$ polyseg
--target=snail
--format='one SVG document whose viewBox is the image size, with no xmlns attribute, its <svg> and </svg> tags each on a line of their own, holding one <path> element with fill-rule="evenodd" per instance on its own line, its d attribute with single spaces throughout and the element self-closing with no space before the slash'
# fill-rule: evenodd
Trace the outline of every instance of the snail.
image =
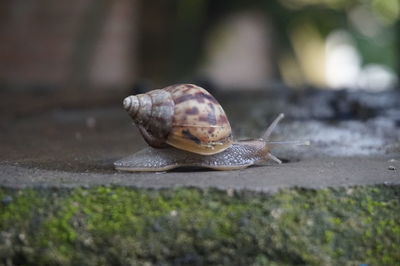
<svg viewBox="0 0 400 266">
<path fill-rule="evenodd" d="M 124 99 L 123 104 L 124 108 L 134 121 L 144 139 L 150 146 L 132 155 L 115 162 L 114 166 L 117 170 L 134 172 L 141 171 L 165 171 L 179 167 L 200 167 L 218 170 L 233 170 L 245 168 L 249 166 L 262 163 L 270 159 L 280 164 L 282 162 L 270 152 L 272 146 L 279 144 L 310 144 L 306 141 L 268 142 L 268 139 L 272 132 L 284 115 L 280 114 L 271 124 L 259 139 L 233 141 L 230 123 L 222 107 L 213 96 L 201 87 L 191 84 L 179 84 L 160 89 L 151 91 L 147 93 L 129 96 Z"/>
</svg>

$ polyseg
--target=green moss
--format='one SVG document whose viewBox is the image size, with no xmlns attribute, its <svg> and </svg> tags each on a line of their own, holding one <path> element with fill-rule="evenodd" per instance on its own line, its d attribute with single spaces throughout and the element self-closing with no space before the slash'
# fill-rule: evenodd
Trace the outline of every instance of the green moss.
<svg viewBox="0 0 400 266">
<path fill-rule="evenodd" d="M 337 189 L 310 190 L 300 189 L 284 190 L 271 195 L 246 191 L 233 194 L 222 191 L 191 189 L 149 190 L 118 187 L 97 187 L 89 189 L 78 188 L 69 190 L 31 189 L 20 190 L 0 189 L 0 199 L 4 199 L 0 206 L 0 264 L 73 265 L 188 264 L 221 264 L 266 265 L 299 264 L 321 265 L 332 264 L 347 264 L 394 265 L 400 262 L 400 186 L 372 186 Z"/>
</svg>

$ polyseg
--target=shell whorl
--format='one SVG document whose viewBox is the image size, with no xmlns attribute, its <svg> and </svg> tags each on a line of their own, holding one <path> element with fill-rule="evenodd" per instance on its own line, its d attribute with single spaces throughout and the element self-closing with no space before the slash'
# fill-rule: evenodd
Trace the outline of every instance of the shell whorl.
<svg viewBox="0 0 400 266">
<path fill-rule="evenodd" d="M 124 108 L 128 113 L 131 117 L 135 117 L 138 111 L 139 107 L 139 101 L 137 96 L 132 95 L 127 97 L 123 100 L 123 106 Z"/>
<path fill-rule="evenodd" d="M 134 95 L 126 97 L 123 102 L 124 109 L 126 110 L 133 120 L 137 123 L 137 122 L 141 123 L 141 121 L 135 121 L 138 119 L 146 119 L 147 121 L 147 117 L 150 115 L 151 103 L 151 102 L 148 96 L 144 94 L 140 94 L 135 96 Z"/>
<path fill-rule="evenodd" d="M 172 99 L 170 93 L 162 90 L 154 90 L 148 93 L 129 96 L 124 99 L 123 106 L 138 127 L 143 137 L 150 146 L 157 147 L 163 147 L 171 129 L 174 109 L 174 104 Z"/>
</svg>

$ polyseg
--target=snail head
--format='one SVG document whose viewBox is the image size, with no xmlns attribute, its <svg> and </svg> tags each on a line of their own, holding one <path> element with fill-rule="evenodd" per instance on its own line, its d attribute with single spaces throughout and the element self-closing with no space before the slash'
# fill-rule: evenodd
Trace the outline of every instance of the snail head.
<svg viewBox="0 0 400 266">
<path fill-rule="evenodd" d="M 282 163 L 279 159 L 270 152 L 272 148 L 276 145 L 310 145 L 310 141 L 306 140 L 283 141 L 269 141 L 269 137 L 280 121 L 284 118 L 284 114 L 282 113 L 278 115 L 278 116 L 270 125 L 264 133 L 260 139 L 260 141 L 264 142 L 265 144 L 264 148 L 263 148 L 265 153 L 267 156 L 267 158 L 271 159 L 279 164 Z"/>
</svg>

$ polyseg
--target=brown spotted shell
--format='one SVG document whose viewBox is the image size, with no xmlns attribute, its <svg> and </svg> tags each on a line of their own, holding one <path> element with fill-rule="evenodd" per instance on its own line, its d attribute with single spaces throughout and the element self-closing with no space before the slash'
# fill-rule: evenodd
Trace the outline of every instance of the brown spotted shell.
<svg viewBox="0 0 400 266">
<path fill-rule="evenodd" d="M 129 96 L 124 99 L 123 105 L 138 127 L 142 135 L 148 144 L 153 147 L 160 148 L 164 147 L 168 144 L 179 149 L 199 154 L 208 155 L 219 153 L 231 146 L 232 142 L 231 128 L 226 115 L 222 107 L 211 94 L 201 87 L 191 84 L 180 84 L 167 87 L 163 89 L 151 91 L 145 94 L 140 94 L 133 96 Z"/>
</svg>

